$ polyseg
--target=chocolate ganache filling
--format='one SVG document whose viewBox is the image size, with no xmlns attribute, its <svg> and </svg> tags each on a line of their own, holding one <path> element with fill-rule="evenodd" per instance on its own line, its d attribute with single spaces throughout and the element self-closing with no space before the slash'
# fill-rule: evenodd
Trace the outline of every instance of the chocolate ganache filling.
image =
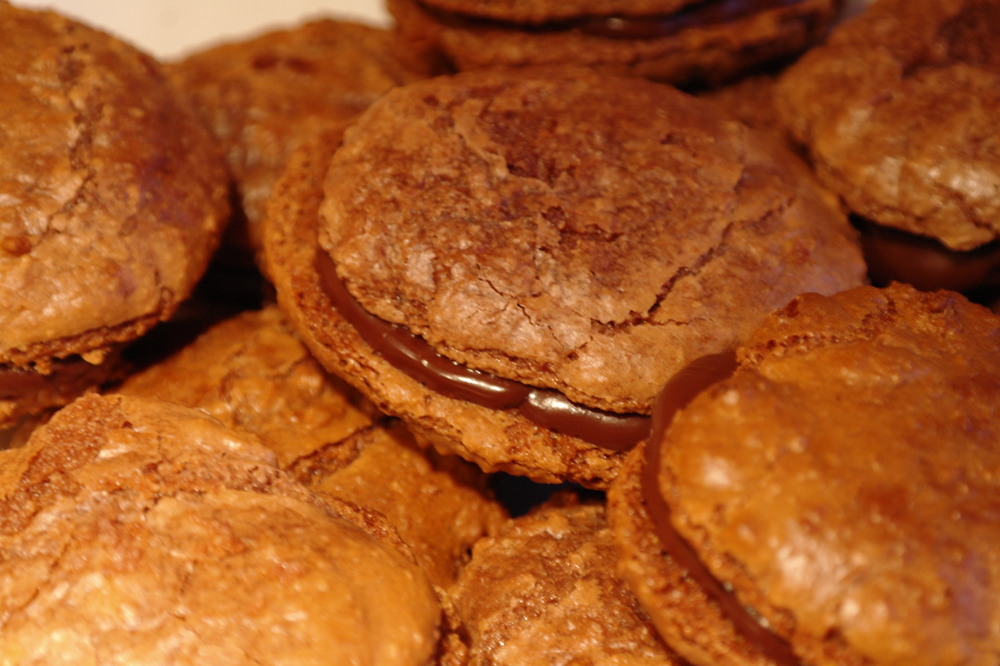
<svg viewBox="0 0 1000 666">
<path fill-rule="evenodd" d="M 1000 241 L 994 241 L 973 250 L 962 252 L 949 249 L 935 239 L 880 225 L 852 215 L 852 222 L 861 234 L 861 243 L 872 282 L 875 286 L 883 286 L 894 280 L 904 282 L 924 291 L 943 289 L 965 292 L 981 287 L 1000 287 Z"/>
<path fill-rule="evenodd" d="M 77 382 L 99 383 L 107 379 L 114 360 L 118 357 L 116 352 L 99 365 L 92 364 L 75 355 L 65 359 L 54 359 L 50 361 L 51 369 L 47 374 L 34 369 L 0 364 L 0 400 L 16 399 L 48 389 Z"/>
<path fill-rule="evenodd" d="M 584 16 L 571 19 L 562 19 L 530 25 L 445 12 L 420 4 L 424 9 L 442 23 L 461 28 L 487 27 L 544 33 L 577 30 L 583 33 L 604 38 L 627 40 L 646 40 L 668 37 L 686 29 L 707 27 L 733 22 L 761 12 L 797 4 L 804 0 L 708 0 L 694 5 L 672 14 Z"/>
<path fill-rule="evenodd" d="M 660 493 L 658 478 L 661 449 L 665 433 L 676 413 L 708 387 L 731 376 L 737 365 L 734 351 L 703 356 L 689 364 L 666 383 L 657 396 L 653 412 L 653 430 L 645 451 L 646 460 L 641 483 L 644 503 L 663 549 L 705 593 L 715 600 L 721 612 L 745 638 L 772 661 L 783 666 L 797 666 L 800 662 L 786 642 L 768 629 L 748 610 L 711 574 L 693 549 L 672 526 L 669 507 Z"/>
<path fill-rule="evenodd" d="M 650 435 L 651 417 L 637 414 L 619 414 L 591 408 L 574 403 L 557 391 L 540 389 L 464 366 L 439 354 L 425 341 L 402 327 L 383 320 L 366 311 L 351 295 L 337 275 L 333 260 L 323 250 L 317 250 L 315 263 L 322 287 L 336 309 L 382 357 L 394 367 L 437 393 L 453 399 L 462 400 L 492 409 L 516 409 L 527 419 L 545 428 L 581 439 L 598 447 L 614 451 L 628 450 Z"/>
</svg>

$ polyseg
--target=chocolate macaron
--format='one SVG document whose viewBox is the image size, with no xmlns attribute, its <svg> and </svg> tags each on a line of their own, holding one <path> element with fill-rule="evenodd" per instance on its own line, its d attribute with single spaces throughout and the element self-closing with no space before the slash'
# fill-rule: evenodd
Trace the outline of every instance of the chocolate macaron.
<svg viewBox="0 0 1000 666">
<path fill-rule="evenodd" d="M 298 156 L 271 199 L 265 244 L 280 303 L 319 361 L 360 389 L 387 413 L 400 416 L 421 440 L 474 461 L 488 471 L 503 470 L 545 482 L 569 480 L 603 488 L 616 474 L 625 450 L 648 435 L 648 416 L 658 387 L 691 358 L 734 347 L 769 312 L 805 290 L 832 293 L 861 282 L 865 270 L 851 228 L 793 155 L 755 137 L 741 124 L 718 117 L 710 107 L 669 87 L 638 79 L 617 79 L 575 67 L 466 73 L 399 87 L 374 104 L 349 131 L 331 159 L 332 144 Z"/>
<path fill-rule="evenodd" d="M 857 219 L 874 283 L 881 285 L 896 279 L 927 290 L 943 288 L 965 292 L 981 286 L 1000 287 L 1000 147 L 995 139 L 1000 133 L 1000 3 L 995 0 L 880 0 L 861 14 L 833 29 L 827 43 L 808 53 L 780 77 L 776 104 L 795 138 L 805 146 L 821 181 L 841 196 Z"/>
<path fill-rule="evenodd" d="M 459 70 L 563 64 L 584 65 L 619 74 L 636 75 L 665 82 L 719 82 L 774 61 L 792 57 L 819 39 L 839 11 L 840 0 L 580 0 L 517 0 L 501 2 L 494 0 L 388 0 L 388 8 L 397 21 L 399 34 L 416 48 L 439 54 Z"/>
<path fill-rule="evenodd" d="M 0 193 L 0 427 L 13 423 L 20 416 L 63 404 L 115 373 L 120 348 L 172 314 L 204 272 L 230 213 L 224 164 L 211 136 L 189 108 L 179 101 L 155 60 L 116 39 L 53 13 L 22 10 L 0 0 Z"/>
<path fill-rule="evenodd" d="M 1000 655 L 1000 608 L 993 602 L 1000 573 L 1000 495 L 997 414 L 1000 409 L 1000 317 L 952 292 L 925 293 L 898 283 L 886 288 L 862 287 L 830 297 L 804 295 L 769 317 L 732 358 L 705 358 L 660 394 L 657 430 L 643 451 L 635 451 L 609 494 L 610 515 L 622 552 L 621 569 L 667 643 L 695 665 L 766 664 L 966 665 L 995 663 Z"/>
</svg>

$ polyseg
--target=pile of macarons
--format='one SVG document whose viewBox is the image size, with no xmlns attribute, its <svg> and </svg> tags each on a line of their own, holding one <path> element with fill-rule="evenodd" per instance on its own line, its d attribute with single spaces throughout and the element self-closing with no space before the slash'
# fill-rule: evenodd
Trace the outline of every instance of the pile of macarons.
<svg viewBox="0 0 1000 666">
<path fill-rule="evenodd" d="M 848 19 L 839 0 L 387 0 L 392 26 L 376 28 L 332 16 L 161 62 L 112 36 L 56 14 L 0 3 L 0 429 L 0 661 L 6 664 L 658 664 L 704 666 L 987 666 L 1000 654 L 1000 316 L 1000 71 L 1000 0 L 876 0 Z"/>
</svg>

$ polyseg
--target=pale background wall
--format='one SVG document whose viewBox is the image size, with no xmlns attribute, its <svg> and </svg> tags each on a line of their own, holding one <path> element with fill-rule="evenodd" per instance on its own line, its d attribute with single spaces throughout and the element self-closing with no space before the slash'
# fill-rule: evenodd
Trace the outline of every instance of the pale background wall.
<svg viewBox="0 0 1000 666">
<path fill-rule="evenodd" d="M 293 24 L 314 15 L 329 14 L 376 24 L 386 24 L 389 20 L 380 0 L 13 0 L 13 4 L 23 6 L 48 7 L 124 38 L 158 57 L 167 59 L 177 57 L 188 51 L 201 48 L 215 41 L 238 38 L 272 27 Z"/>
</svg>

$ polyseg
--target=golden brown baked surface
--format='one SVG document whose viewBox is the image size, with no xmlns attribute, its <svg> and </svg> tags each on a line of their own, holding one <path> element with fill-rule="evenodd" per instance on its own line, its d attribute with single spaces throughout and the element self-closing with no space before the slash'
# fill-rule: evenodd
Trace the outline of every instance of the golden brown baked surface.
<svg viewBox="0 0 1000 666">
<path fill-rule="evenodd" d="M 613 538 L 605 518 L 603 504 L 567 506 L 547 506 L 511 521 L 500 534 L 477 542 L 470 562 L 451 591 L 469 646 L 469 664 L 529 664 L 656 665 L 681 664 L 680 660 L 662 643 L 640 606 L 614 571 L 617 554 Z"/>
<path fill-rule="evenodd" d="M 371 408 L 363 405 L 363 399 L 344 382 L 327 374 L 309 354 L 276 306 L 270 306 L 260 311 L 249 311 L 215 326 L 172 357 L 128 378 L 116 391 L 124 394 L 152 397 L 203 410 L 230 427 L 254 433 L 269 448 L 277 454 L 279 465 L 286 468 L 325 445 L 342 441 L 354 432 L 372 424 Z"/>
<path fill-rule="evenodd" d="M 931 664 L 990 664 L 1000 655 L 998 613 L 991 587 L 1000 570 L 997 550 L 1000 491 L 994 471 L 1000 460 L 995 416 L 1000 405 L 1000 318 L 951 292 L 921 293 L 903 284 L 880 290 L 866 286 L 830 297 L 803 295 L 767 319 L 740 350 L 741 366 L 733 377 L 704 392 L 676 416 L 663 441 L 659 483 L 674 526 L 716 578 L 731 585 L 741 602 L 757 610 L 806 663 Z"/>
<path fill-rule="evenodd" d="M 752 129 L 761 132 L 795 152 L 802 153 L 801 145 L 795 142 L 778 111 L 775 98 L 777 82 L 776 76 L 772 74 L 760 74 L 742 78 L 728 85 L 699 92 L 697 97 L 715 104 L 727 114 L 739 120 Z"/>
<path fill-rule="evenodd" d="M 78 399 L 35 433 L 26 447 L 1 453 L 0 582 L 2 586 L 0 648 L 8 664 L 136 663 L 164 664 L 351 663 L 427 664 L 436 650 L 440 606 L 431 586 L 401 548 L 402 544 L 380 516 L 307 490 L 275 466 L 273 456 L 252 437 L 229 429 L 204 414 L 162 402 L 124 396 Z"/>
<path fill-rule="evenodd" d="M 686 570 L 665 553 L 645 505 L 641 483 L 645 460 L 645 442 L 629 453 L 618 476 L 608 492 L 607 514 L 618 550 L 617 574 L 624 580 L 649 616 L 660 637 L 679 654 L 693 664 L 708 664 L 723 666 L 772 666 L 756 649 L 721 616 L 717 604 L 688 574 Z"/>
<path fill-rule="evenodd" d="M 390 88 L 429 76 L 431 67 L 404 49 L 391 31 L 353 22 L 325 19 L 305 23 L 291 29 L 274 31 L 243 41 L 224 44 L 192 55 L 168 67 L 169 76 L 193 98 L 197 110 L 223 146 L 231 175 L 235 180 L 245 216 L 245 241 L 253 252 L 261 249 L 260 228 L 270 192 L 289 155 L 302 141 L 323 128 L 348 122 Z"/>
<path fill-rule="evenodd" d="M 1000 130 L 1000 4 L 996 0 L 880 0 L 859 16 L 833 30 L 827 44 L 808 53 L 783 75 L 778 94 L 779 109 L 798 140 L 807 146 L 820 178 L 843 198 L 853 211 L 877 223 L 938 239 L 951 250 L 969 250 L 1000 236 L 1000 150 L 995 139 Z"/>
<path fill-rule="evenodd" d="M 224 164 L 208 133 L 172 92 L 155 61 L 116 39 L 52 13 L 23 10 L 0 1 L 0 119 L 0 399 L 0 428 L 14 423 L 21 416 L 65 404 L 84 391 L 119 375 L 118 348 L 173 314 L 205 270 L 229 214 Z"/>
<path fill-rule="evenodd" d="M 652 12 L 648 25 L 637 29 L 641 32 L 661 30 L 686 2 L 669 0 L 637 2 L 562 2 L 423 2 L 419 0 L 387 0 L 387 6 L 397 23 L 400 36 L 416 50 L 445 57 L 460 71 L 493 67 L 568 64 L 584 65 L 619 75 L 639 76 L 670 83 L 697 81 L 720 82 L 767 63 L 798 53 L 820 38 L 838 11 L 839 0 L 807 0 L 791 3 L 777 3 L 733 20 L 692 22 L 690 16 L 681 17 L 677 27 L 652 36 L 635 37 L 604 24 L 602 17 L 614 15 L 611 25 L 623 20 L 629 22 Z M 594 26 L 594 30 L 575 25 L 578 20 Z M 619 31 L 625 35 L 608 36 Z"/>
<path fill-rule="evenodd" d="M 338 276 L 366 310 L 423 337 L 441 354 L 471 367 L 534 386 L 556 389 L 580 404 L 611 411 L 648 413 L 657 388 L 694 357 L 734 347 L 769 312 L 803 291 L 831 293 L 862 283 L 864 269 L 852 230 L 795 157 L 714 113 L 714 109 L 671 88 L 637 79 L 618 79 L 575 68 L 467 72 L 397 88 L 371 107 L 347 133 L 328 170 L 319 242 L 336 263 Z"/>
<path fill-rule="evenodd" d="M 506 512 L 491 496 L 486 487 L 486 480 L 478 468 L 458 459 L 434 461 L 418 448 L 411 435 L 402 424 L 397 422 L 391 427 L 373 427 L 354 436 L 360 451 L 348 465 L 327 469 L 321 461 L 300 466 L 299 477 L 315 488 L 359 505 L 381 512 L 397 530 L 432 583 L 443 588 L 451 585 L 468 561 L 468 552 L 480 539 L 496 532 L 507 517 Z"/>
<path fill-rule="evenodd" d="M 484 534 L 492 533 L 506 514 L 489 496 L 481 472 L 471 465 L 464 475 L 437 468 L 417 447 L 403 427 L 390 427 L 352 387 L 328 373 L 312 358 L 277 307 L 272 305 L 219 323 L 175 355 L 127 379 L 116 391 L 124 394 L 158 398 L 207 412 L 230 427 L 252 433 L 277 455 L 279 465 L 306 485 L 386 515 L 433 584 L 450 586 L 467 557 L 467 549 Z"/>
<path fill-rule="evenodd" d="M 171 312 L 190 291 L 207 264 L 228 214 L 225 170 L 208 134 L 190 111 L 176 100 L 155 61 L 118 40 L 54 14 L 17 9 L 5 2 L 0 3 L 0 88 L 0 117 L 4 118 L 0 161 L 0 362 L 20 365 L 75 353 L 94 355 L 116 342 L 131 339 Z"/>
</svg>

